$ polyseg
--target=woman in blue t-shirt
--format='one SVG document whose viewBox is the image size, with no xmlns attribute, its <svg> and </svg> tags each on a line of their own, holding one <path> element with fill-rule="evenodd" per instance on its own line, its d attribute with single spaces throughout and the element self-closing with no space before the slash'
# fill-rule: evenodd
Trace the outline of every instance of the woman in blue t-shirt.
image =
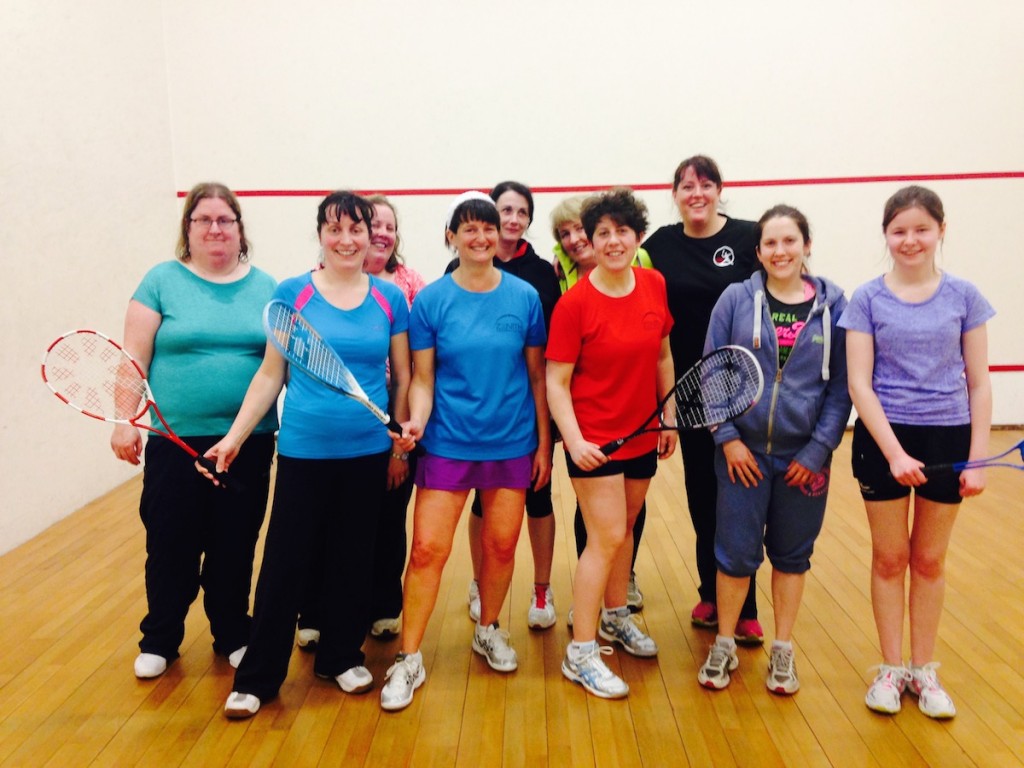
<svg viewBox="0 0 1024 768">
<path fill-rule="evenodd" d="M 858 415 L 853 437 L 853 469 L 864 499 L 872 537 L 871 595 L 883 661 L 864 701 L 871 710 L 891 714 L 900 711 L 902 693 L 909 688 L 925 716 L 942 719 L 954 717 L 956 707 L 938 681 L 933 658 L 944 597 L 944 560 L 961 499 L 983 492 L 986 478 L 981 468 L 954 474 L 925 476 L 922 466 L 983 458 L 988 451 L 992 401 L 988 364 L 986 324 L 995 311 L 973 285 L 938 269 L 934 259 L 945 232 L 944 208 L 937 194 L 927 189 L 912 185 L 898 191 L 886 202 L 882 225 L 893 269 L 857 289 L 839 324 L 847 330 L 848 377 L 851 396 Z M 909 668 L 902 662 L 904 612 L 909 611 L 911 656 Z M 906 571 L 910 573 L 909 599 L 905 594 Z M 911 528 L 909 512 L 912 491 L 914 514 Z"/>
<path fill-rule="evenodd" d="M 274 404 L 287 383 L 278 442 L 278 466 L 274 497 L 254 606 L 252 633 L 224 711 L 231 718 L 252 717 L 266 700 L 275 697 L 286 677 L 297 617 L 305 586 L 316 565 L 320 583 L 319 638 L 314 665 L 315 675 L 334 680 L 346 693 L 362 693 L 373 685 L 361 648 L 370 622 L 369 590 L 350 588 L 371 573 L 378 510 L 386 488 L 388 464 L 393 445 L 389 433 L 367 409 L 290 366 L 272 344 L 267 344 L 264 360 L 227 435 L 206 453 L 222 471 L 234 462 L 258 415 Z M 282 282 L 273 297 L 294 305 L 340 356 L 372 401 L 385 410 L 389 409 L 385 367 L 390 355 L 396 419 L 405 417 L 409 377 L 408 308 L 399 288 L 362 272 L 374 212 L 372 204 L 351 192 L 334 192 L 320 203 L 317 219 L 322 268 Z M 330 554 L 320 561 L 309 553 L 325 550 Z"/>
<path fill-rule="evenodd" d="M 401 650 L 380 696 L 383 709 L 394 710 L 406 707 L 425 678 L 420 645 L 437 597 L 442 572 L 451 550 L 455 530 L 469 492 L 478 488 L 483 504 L 483 559 L 480 576 L 481 613 L 474 633 L 473 648 L 496 671 L 509 672 L 517 668 L 517 657 L 497 619 L 509 587 L 528 487 L 541 488 L 550 479 L 550 422 L 545 395 L 543 352 L 546 336 L 540 299 L 533 286 L 493 266 L 501 220 L 492 200 L 480 192 L 468 192 L 456 200 L 446 221 L 446 242 L 457 252 L 460 266 L 420 292 L 413 305 L 410 335 L 415 374 L 409 393 L 410 418 L 405 427 L 407 436 L 418 440 L 425 450 L 417 465 L 413 544 L 405 577 Z"/>
<path fill-rule="evenodd" d="M 184 200 L 176 260 L 159 263 L 146 274 L 129 303 L 125 319 L 124 344 L 146 372 L 171 428 L 200 453 L 224 436 L 262 359 L 265 343 L 259 316 L 275 287 L 274 278 L 249 264 L 249 246 L 237 197 L 223 184 L 205 183 L 195 186 Z M 249 600 L 254 552 L 265 513 L 277 418 L 276 410 L 267 408 L 255 415 L 249 450 L 234 468 L 235 491 L 226 493 L 196 475 L 192 459 L 166 439 L 154 434 L 146 442 L 140 515 L 146 530 L 146 614 L 141 623 L 140 653 L 133 666 L 138 678 L 158 678 L 179 655 L 187 612 L 202 586 L 215 652 L 237 667 L 250 634 Z M 116 457 L 138 466 L 144 445 L 138 428 L 118 424 L 110 441 Z"/>
</svg>

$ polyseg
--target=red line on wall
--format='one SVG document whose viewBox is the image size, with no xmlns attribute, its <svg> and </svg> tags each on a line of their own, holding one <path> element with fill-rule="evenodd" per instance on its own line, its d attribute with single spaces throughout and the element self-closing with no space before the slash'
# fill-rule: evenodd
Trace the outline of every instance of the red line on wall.
<svg viewBox="0 0 1024 768">
<path fill-rule="evenodd" d="M 782 186 L 856 184 L 894 182 L 957 181 L 1008 179 L 1024 178 L 1024 171 L 997 172 L 859 176 L 729 181 L 724 186 L 735 187 L 771 187 Z M 452 188 L 415 188 L 359 190 L 360 193 L 377 193 L 392 196 L 443 196 L 456 195 L 468 189 L 478 188 L 485 189 L 488 185 Z M 333 191 L 328 189 L 314 190 L 235 190 L 239 197 L 322 197 Z M 590 185 L 538 186 L 531 188 L 534 193 L 576 193 L 600 191 L 616 185 Z M 672 185 L 665 183 L 624 185 L 638 191 L 653 191 L 670 189 Z M 177 196 L 181 198 L 187 196 L 187 191 L 178 191 Z"/>
<path fill-rule="evenodd" d="M 733 187 L 770 187 L 783 186 L 856 184 L 898 182 L 955 181 L 1010 179 L 1024 178 L 1024 171 L 893 175 L 805 178 L 731 181 L 723 185 Z M 448 196 L 460 194 L 468 189 L 485 189 L 487 185 L 457 188 L 414 188 L 357 190 L 361 194 L 382 194 L 393 197 L 410 196 Z M 235 194 L 241 197 L 322 197 L 334 190 L 304 190 L 288 189 L 284 190 L 235 190 Z M 580 193 L 600 191 L 617 185 L 592 185 L 538 186 L 530 187 L 534 193 Z M 988 368 L 992 373 L 1024 372 L 1024 365 L 992 365 Z M 637 191 L 670 190 L 671 184 L 648 184 L 625 185 Z M 185 198 L 187 191 L 177 191 L 177 197 Z"/>
</svg>

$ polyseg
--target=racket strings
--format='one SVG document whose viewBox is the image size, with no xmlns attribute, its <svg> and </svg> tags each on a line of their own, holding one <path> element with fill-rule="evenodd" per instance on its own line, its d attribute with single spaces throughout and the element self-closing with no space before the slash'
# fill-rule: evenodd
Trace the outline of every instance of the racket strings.
<svg viewBox="0 0 1024 768">
<path fill-rule="evenodd" d="M 341 388 L 354 394 L 362 394 L 362 389 L 337 355 L 295 310 L 282 304 L 274 303 L 268 306 L 267 323 L 276 343 L 288 359 L 314 376 L 321 379 L 332 386 Z"/>
<path fill-rule="evenodd" d="M 101 418 L 127 420 L 137 415 L 139 404 L 146 397 L 147 391 L 145 380 L 129 356 L 112 342 L 95 333 L 74 333 L 63 338 L 49 350 L 44 365 L 46 381 L 54 392 L 72 406 Z"/>
<path fill-rule="evenodd" d="M 725 422 L 745 412 L 759 395 L 761 386 L 761 375 L 756 361 L 751 355 L 725 348 L 718 353 L 702 360 L 676 384 L 677 423 L 683 427 L 698 427 Z"/>
</svg>

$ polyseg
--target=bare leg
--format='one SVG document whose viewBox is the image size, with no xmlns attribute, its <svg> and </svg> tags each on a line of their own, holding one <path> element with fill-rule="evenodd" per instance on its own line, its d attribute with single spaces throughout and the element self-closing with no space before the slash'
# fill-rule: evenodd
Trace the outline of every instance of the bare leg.
<svg viewBox="0 0 1024 768">
<path fill-rule="evenodd" d="M 632 551 L 632 525 L 645 496 L 650 480 L 626 480 L 622 474 L 603 477 L 573 478 L 572 482 L 581 507 L 588 535 L 586 546 L 578 562 L 574 583 L 574 618 L 573 637 L 576 642 L 583 643 L 595 640 L 602 599 L 614 607 L 625 605 L 626 591 L 629 576 Z"/>
<path fill-rule="evenodd" d="M 899 666 L 903 665 L 902 650 L 906 575 L 910 559 L 910 539 L 908 525 L 909 501 L 909 497 L 889 501 L 865 502 L 872 539 L 872 558 L 871 587 L 872 605 L 884 663 L 888 665 Z"/>
<path fill-rule="evenodd" d="M 740 613 L 749 588 L 750 577 L 736 577 L 728 575 L 719 570 L 716 576 L 716 591 L 718 615 L 718 634 L 723 637 L 734 637 L 736 625 L 739 619 Z"/>
<path fill-rule="evenodd" d="M 910 546 L 910 577 L 909 600 L 911 662 L 915 665 L 923 665 L 933 660 L 939 622 L 943 608 L 945 584 L 944 567 L 946 554 L 959 505 L 942 504 L 918 497 L 915 501 L 915 510 Z"/>
<path fill-rule="evenodd" d="M 775 639 L 786 642 L 791 641 L 793 629 L 802 599 L 806 578 L 806 573 L 786 573 L 773 569 L 772 578 L 772 590 L 775 620 Z"/>
<path fill-rule="evenodd" d="M 458 492 L 417 489 L 414 515 L 413 543 L 404 582 L 403 601 L 404 618 L 400 646 L 405 654 L 418 651 L 437 598 L 442 572 L 451 551 L 456 527 L 468 492 Z"/>
<path fill-rule="evenodd" d="M 556 529 L 555 516 L 551 514 L 541 518 L 527 518 L 527 524 L 534 564 L 534 582 L 538 584 L 550 584 Z"/>
<path fill-rule="evenodd" d="M 480 576 L 482 560 L 482 549 L 481 538 L 483 526 L 483 518 L 470 514 L 467 527 L 472 570 L 474 580 L 480 581 Z"/>
<path fill-rule="evenodd" d="M 479 582 L 481 603 L 480 624 L 486 626 L 496 622 L 507 594 L 514 570 L 514 557 L 524 514 L 525 490 L 501 488 L 481 492 L 485 512 L 481 532 L 482 558 Z"/>
</svg>

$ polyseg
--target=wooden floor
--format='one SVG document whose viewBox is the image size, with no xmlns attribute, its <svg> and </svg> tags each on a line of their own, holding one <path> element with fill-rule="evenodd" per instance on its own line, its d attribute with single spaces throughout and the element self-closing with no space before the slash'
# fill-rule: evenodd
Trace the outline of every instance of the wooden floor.
<svg viewBox="0 0 1024 768">
<path fill-rule="evenodd" d="M 554 487 L 559 527 L 553 580 L 560 621 L 553 629 L 536 634 L 525 627 L 532 572 L 525 534 L 520 545 L 521 562 L 502 619 L 519 654 L 520 670 L 508 676 L 492 672 L 472 651 L 465 596 L 470 571 L 465 536 L 461 529 L 423 649 L 429 677 L 410 708 L 400 713 L 381 713 L 377 689 L 364 696 L 347 696 L 330 683 L 313 678 L 311 659 L 296 650 L 282 695 L 249 721 L 229 722 L 220 712 L 233 680 L 227 661 L 214 657 L 200 603 L 192 607 L 181 658 L 157 681 L 139 681 L 131 674 L 144 607 L 143 532 L 136 513 L 139 480 L 129 482 L 0 559 L 0 766 L 257 765 L 626 766 L 1024 766 L 1024 545 L 1024 477 L 1011 470 L 991 471 L 989 491 L 963 506 L 948 559 L 948 591 L 938 650 L 942 678 L 960 710 L 956 720 L 940 723 L 922 716 L 908 695 L 898 717 L 874 715 L 862 704 L 872 665 L 880 662 L 869 597 L 869 538 L 863 508 L 849 471 L 849 437 L 838 453 L 824 532 L 818 543 L 795 636 L 802 690 L 792 698 L 772 696 L 764 689 L 765 649 L 741 650 L 741 666 L 726 692 L 707 692 L 694 679 L 713 635 L 690 627 L 689 613 L 696 599 L 692 530 L 685 509 L 679 458 L 663 463 L 649 495 L 649 517 L 636 571 L 647 602 L 640 619 L 662 648 L 656 661 L 615 654 L 608 661 L 631 684 L 629 699 L 611 702 L 595 699 L 561 677 L 559 666 L 568 636 L 564 622 L 575 559 L 571 530 L 573 497 L 559 456 Z M 396 644 L 367 640 L 368 665 L 379 683 L 396 650 Z M 768 572 L 763 568 L 758 601 L 768 638 L 772 631 Z M 1023 437 L 1019 431 L 993 434 L 993 447 L 1002 450 Z"/>
</svg>

